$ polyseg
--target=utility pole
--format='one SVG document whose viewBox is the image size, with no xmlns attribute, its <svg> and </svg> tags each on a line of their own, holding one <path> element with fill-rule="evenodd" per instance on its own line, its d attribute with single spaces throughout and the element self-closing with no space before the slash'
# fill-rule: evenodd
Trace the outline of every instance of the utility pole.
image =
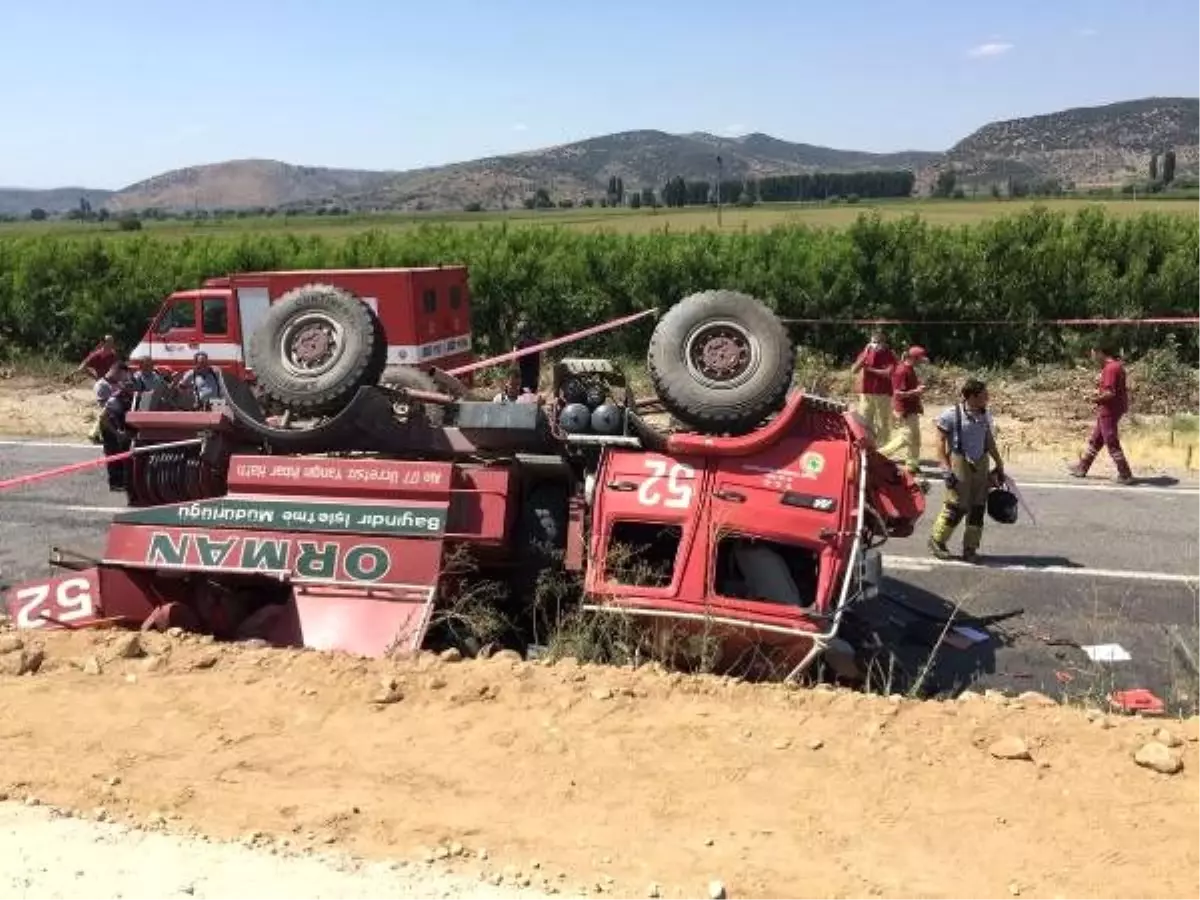
<svg viewBox="0 0 1200 900">
<path fill-rule="evenodd" d="M 717 211 L 717 221 L 718 229 L 722 228 L 722 198 L 721 193 L 722 177 L 722 157 L 718 154 L 716 158 L 717 166 L 717 180 L 716 189 Z"/>
</svg>

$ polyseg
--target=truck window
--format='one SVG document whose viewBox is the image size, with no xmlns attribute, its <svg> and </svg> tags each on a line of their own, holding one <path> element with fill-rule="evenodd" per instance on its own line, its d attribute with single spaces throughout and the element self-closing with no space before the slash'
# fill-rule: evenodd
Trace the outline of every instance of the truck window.
<svg viewBox="0 0 1200 900">
<path fill-rule="evenodd" d="M 202 302 L 202 332 L 206 335 L 225 335 L 228 331 L 228 312 L 226 298 L 204 298 Z"/>
<path fill-rule="evenodd" d="M 195 300 L 189 298 L 175 301 L 160 319 L 156 330 L 159 334 L 164 334 L 172 330 L 186 330 L 193 329 L 196 324 Z"/>
<path fill-rule="evenodd" d="M 423 312 L 426 314 L 431 314 L 436 312 L 437 304 L 437 294 L 436 289 L 427 289 L 423 295 Z"/>
<path fill-rule="evenodd" d="M 451 309 L 456 310 L 460 308 L 461 304 L 461 287 L 456 285 L 449 288 L 449 304 Z"/>
<path fill-rule="evenodd" d="M 652 588 L 667 588 L 673 582 L 683 531 L 677 523 L 634 521 L 615 521 L 612 526 L 607 563 L 608 580 L 612 583 L 629 586 Z"/>
</svg>

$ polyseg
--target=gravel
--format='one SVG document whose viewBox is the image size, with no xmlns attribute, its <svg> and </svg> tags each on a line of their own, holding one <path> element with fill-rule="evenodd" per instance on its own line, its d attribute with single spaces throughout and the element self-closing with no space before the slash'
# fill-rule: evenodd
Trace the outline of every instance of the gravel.
<svg viewBox="0 0 1200 900">
<path fill-rule="evenodd" d="M 391 897 L 436 898 L 494 897 L 499 898 L 539 898 L 546 895 L 527 890 L 491 886 L 474 877 L 447 873 L 416 863 L 397 868 L 389 863 L 352 864 L 331 858 L 283 856 L 239 845 L 133 830 L 121 825 L 105 824 L 66 817 L 50 809 L 6 802 L 0 806 L 0 897 L 57 900 L 64 898 L 201 898 L 347 898 Z"/>
</svg>

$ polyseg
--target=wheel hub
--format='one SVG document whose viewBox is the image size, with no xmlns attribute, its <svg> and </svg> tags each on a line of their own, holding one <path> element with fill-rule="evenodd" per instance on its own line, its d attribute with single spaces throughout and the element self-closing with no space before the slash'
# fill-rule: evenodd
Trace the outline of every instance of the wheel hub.
<svg viewBox="0 0 1200 900">
<path fill-rule="evenodd" d="M 336 365 L 343 352 L 343 329 L 339 323 L 320 313 L 307 313 L 298 316 L 289 323 L 280 336 L 279 345 L 280 357 L 284 367 L 292 377 L 315 377 L 326 373 Z"/>
<path fill-rule="evenodd" d="M 760 352 L 757 341 L 740 324 L 730 321 L 710 321 L 694 329 L 685 342 L 685 361 L 693 376 L 702 384 L 711 388 L 732 388 L 744 382 L 758 367 Z"/>
<path fill-rule="evenodd" d="M 328 356 L 332 342 L 332 336 L 329 332 L 317 325 L 310 325 L 298 334 L 293 342 L 293 357 L 298 361 L 305 364 L 317 364 Z"/>
<path fill-rule="evenodd" d="M 740 343 L 734 336 L 726 334 L 712 334 L 701 347 L 700 367 L 713 377 L 720 379 L 725 379 L 734 376 L 744 369 L 749 359 L 748 347 Z"/>
</svg>

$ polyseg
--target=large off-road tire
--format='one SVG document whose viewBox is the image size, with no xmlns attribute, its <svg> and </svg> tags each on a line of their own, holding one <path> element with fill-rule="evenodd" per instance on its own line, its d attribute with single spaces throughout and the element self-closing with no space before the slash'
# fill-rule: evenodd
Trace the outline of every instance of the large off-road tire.
<svg viewBox="0 0 1200 900">
<path fill-rule="evenodd" d="M 382 329 L 370 307 L 344 290 L 329 285 L 309 284 L 288 292 L 272 305 L 250 340 L 250 362 L 262 391 L 283 406 L 298 413 L 313 414 L 332 411 L 344 406 L 362 385 L 376 383 L 386 361 L 386 346 L 382 344 Z"/>
<path fill-rule="evenodd" d="M 379 379 L 380 386 L 395 389 L 412 389 L 439 394 L 440 390 L 432 376 L 412 366 L 397 365 L 386 367 Z M 419 401 L 412 401 L 406 404 L 406 410 L 397 410 L 397 414 L 403 416 L 407 421 L 421 415 L 432 425 L 436 427 L 443 423 L 445 410 L 437 404 L 423 403 Z"/>
<path fill-rule="evenodd" d="M 663 315 L 652 334 L 648 354 L 649 372 L 658 397 L 674 418 L 704 433 L 737 434 L 749 432 L 784 404 L 794 373 L 794 349 L 784 325 L 760 300 L 746 294 L 725 290 L 713 290 L 687 296 Z"/>
</svg>

